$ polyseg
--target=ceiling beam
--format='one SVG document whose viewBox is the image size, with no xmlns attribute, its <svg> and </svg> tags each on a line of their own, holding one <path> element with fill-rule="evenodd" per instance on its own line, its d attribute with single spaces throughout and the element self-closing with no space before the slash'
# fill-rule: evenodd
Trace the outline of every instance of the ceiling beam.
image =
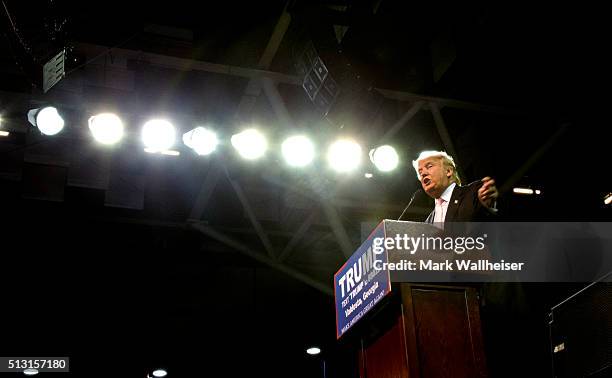
<svg viewBox="0 0 612 378">
<path fill-rule="evenodd" d="M 265 249 L 268 255 L 272 259 L 276 259 L 274 249 L 264 229 L 261 224 L 258 220 L 244 192 L 238 182 L 230 178 L 226 171 L 227 178 L 235 192 L 244 209 L 251 224 L 255 230 Z"/>
<path fill-rule="evenodd" d="M 249 78 L 268 78 L 274 82 L 302 86 L 302 81 L 299 76 L 269 71 L 261 69 L 248 68 L 208 62 L 140 51 L 117 48 L 109 48 L 105 46 L 83 43 L 75 43 L 76 50 L 87 54 L 91 64 L 95 64 L 95 60 L 112 51 L 113 56 L 120 57 L 124 59 L 147 63 L 154 66 L 182 71 L 201 71 Z M 453 99 L 430 96 L 381 88 L 374 89 L 386 98 L 408 102 L 423 101 L 430 103 L 436 103 L 440 107 L 448 107 L 466 110 L 478 111 L 509 115 L 525 115 L 524 112 L 513 109 Z M 271 49 L 277 44 L 269 43 Z"/>
<path fill-rule="evenodd" d="M 287 10 L 287 4 L 282 12 L 271 36 L 258 63 L 258 69 L 263 70 L 268 70 L 275 56 L 287 30 L 291 21 L 291 17 Z M 261 92 L 261 82 L 255 78 L 250 78 L 244 91 L 237 108 L 237 115 L 239 119 L 248 119 L 257 100 Z"/>
<path fill-rule="evenodd" d="M 348 208 L 375 211 L 383 211 L 387 213 L 395 213 L 399 216 L 404 209 L 404 204 L 401 205 L 389 204 L 381 202 L 365 201 L 338 197 L 331 193 L 328 201 L 338 208 Z M 313 191 L 303 189 L 284 181 L 281 181 L 269 175 L 263 175 L 263 179 L 270 183 L 281 187 L 317 202 L 320 201 L 320 197 Z M 427 214 L 431 212 L 431 209 L 418 206 L 411 206 L 406 212 L 416 214 L 420 213 Z"/>
<path fill-rule="evenodd" d="M 263 70 L 268 69 L 278 49 L 292 18 L 287 11 L 285 6 L 263 53 L 258 64 L 258 68 Z M 210 197 L 217 183 L 220 173 L 220 168 L 219 164 L 211 164 L 209 171 L 202 184 L 202 186 L 191 212 L 190 219 L 195 220 L 200 220 Z M 237 108 L 239 116 L 243 116 L 249 115 L 261 91 L 261 87 L 258 80 L 251 76 Z M 261 235 L 261 227 L 255 229 L 269 254 L 272 251 L 271 246 L 265 234 Z M 233 182 L 230 181 L 238 196 L 242 192 L 240 188 L 236 189 Z M 254 222 L 258 223 L 256 218 Z"/>
<path fill-rule="evenodd" d="M 304 221 L 283 250 L 279 256 L 277 260 L 281 262 L 288 258 L 296 246 L 302 239 L 310 228 L 315 218 L 318 213 L 318 209 L 314 209 Z"/>
<path fill-rule="evenodd" d="M 293 128 L 294 125 L 291 117 L 277 88 L 275 83 L 268 78 L 263 78 L 261 79 L 264 91 L 275 113 L 285 128 Z"/>
<path fill-rule="evenodd" d="M 436 103 L 429 103 L 429 107 L 434 119 L 435 124 L 445 149 L 453 157 L 456 167 L 457 173 L 460 177 L 464 177 L 462 173 L 462 166 L 461 164 L 453 143 L 440 111 Z"/>
<path fill-rule="evenodd" d="M 344 226 L 340 220 L 340 218 L 336 209 L 328 199 L 316 196 L 322 207 L 324 213 L 327 218 L 331 228 L 344 255 L 347 258 L 351 256 L 353 252 L 352 244 Z M 290 127 L 293 123 L 290 115 L 282 98 L 278 92 L 274 83 L 264 78 L 263 80 L 264 84 L 265 92 L 273 106 L 272 107 L 278 119 Z"/>
<path fill-rule="evenodd" d="M 208 62 L 140 51 L 118 48 L 109 48 L 105 46 L 83 43 L 75 43 L 76 50 L 83 53 L 87 54 L 90 60 L 94 60 L 108 53 L 112 52 L 113 56 L 121 56 L 123 59 L 146 63 L 157 67 L 177 70 L 180 71 L 198 71 L 216 73 L 248 78 L 258 78 L 267 77 L 276 82 L 297 85 L 301 85 L 300 77 L 259 69 L 248 68 Z"/>
<path fill-rule="evenodd" d="M 225 235 L 202 223 L 192 223 L 192 227 L 207 236 L 231 247 L 237 251 L 260 262 L 287 274 L 291 277 L 304 283 L 330 296 L 334 295 L 331 287 L 314 279 L 310 276 L 295 269 L 270 258 L 264 254 L 253 250 L 241 243 Z"/>
<path fill-rule="evenodd" d="M 520 181 L 533 165 L 537 163 L 552 146 L 558 141 L 560 137 L 564 135 L 568 129 L 570 125 L 569 123 L 565 123 L 551 136 L 547 138 L 546 142 L 530 155 L 530 157 L 515 171 L 513 175 L 506 180 L 499 188 L 500 196 L 512 190 L 513 187 Z"/>
<path fill-rule="evenodd" d="M 284 7 L 261 57 L 258 63 L 258 69 L 263 70 L 267 70 L 270 66 L 277 52 L 291 21 L 291 17 L 287 10 L 288 2 Z M 270 258 L 276 259 L 274 249 L 267 235 L 255 214 L 239 183 L 231 179 L 226 169 L 225 171 L 226 177 L 232 186 L 242 205 L 245 210 L 250 221 Z M 261 92 L 260 78 L 256 77 L 250 77 L 237 108 L 237 118 L 242 119 L 247 119 L 252 110 L 257 98 Z M 265 84 L 274 82 L 269 78 L 263 78 Z"/>
<path fill-rule="evenodd" d="M 522 111 L 514 109 L 509 109 L 499 106 L 489 105 L 453 99 L 429 96 L 401 91 L 391 90 L 380 88 L 376 88 L 374 89 L 386 98 L 401 101 L 415 102 L 416 101 L 423 101 L 427 103 L 435 103 L 440 107 L 447 107 L 473 111 L 477 111 L 507 115 L 524 115 L 526 114 Z"/>
<path fill-rule="evenodd" d="M 218 182 L 221 172 L 220 165 L 216 158 L 210 161 L 208 171 L 202 183 L 200 190 L 190 213 L 189 220 L 201 220 L 207 205 Z"/>
<path fill-rule="evenodd" d="M 334 234 L 344 256 L 346 258 L 350 257 L 354 251 L 353 245 L 349 237 L 337 211 L 330 201 L 326 199 L 321 199 L 322 207 L 323 211 L 327 218 L 333 233 Z"/>
<path fill-rule="evenodd" d="M 409 120 L 413 118 L 424 105 L 424 101 L 418 101 L 412 105 L 410 109 L 408 109 L 380 139 L 381 143 L 386 143 L 398 132 L 407 124 Z"/>
<path fill-rule="evenodd" d="M 222 232 L 233 234 L 245 234 L 252 235 L 257 233 L 253 228 L 249 227 L 231 227 L 215 226 L 215 229 Z M 294 237 L 294 232 L 268 229 L 266 229 L 266 234 L 269 235 L 281 238 L 285 238 L 289 240 Z"/>
<path fill-rule="evenodd" d="M 287 12 L 288 0 L 276 24 L 271 36 L 261 57 L 258 64 L 258 68 L 268 70 L 278 50 L 288 28 L 291 22 L 291 16 L 289 12 Z"/>
</svg>

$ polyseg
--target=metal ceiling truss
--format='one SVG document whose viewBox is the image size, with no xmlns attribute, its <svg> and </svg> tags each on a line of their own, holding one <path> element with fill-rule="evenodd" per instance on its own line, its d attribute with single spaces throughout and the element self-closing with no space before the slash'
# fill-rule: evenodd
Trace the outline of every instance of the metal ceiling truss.
<svg viewBox="0 0 612 378">
<path fill-rule="evenodd" d="M 242 187 L 238 182 L 227 177 L 244 209 L 251 224 L 265 249 L 265 253 L 255 251 L 227 235 L 201 222 L 202 218 L 224 168 L 220 162 L 212 160 L 190 213 L 188 221 L 194 229 L 254 259 L 279 270 L 327 294 L 332 294 L 330 286 L 322 283 L 284 263 L 291 256 L 310 229 L 320 211 L 326 218 L 337 243 L 345 259 L 351 255 L 355 247 L 340 217 L 337 207 L 351 206 L 350 201 L 335 198 L 333 193 L 323 199 L 313 188 L 313 193 L 305 193 L 297 188 L 293 188 L 318 203 L 320 208 L 312 209 L 308 217 L 304 220 L 278 255 L 267 233 L 254 211 Z M 285 7 L 262 55 L 256 69 L 219 64 L 144 52 L 117 48 L 109 49 L 103 46 L 80 43 L 75 46 L 77 50 L 87 54 L 90 59 L 104 56 L 110 52 L 121 61 L 126 63 L 124 69 L 129 72 L 129 62 L 145 62 L 152 66 L 182 71 L 201 71 L 243 77 L 249 80 L 238 107 L 237 118 L 248 118 L 254 104 L 262 89 L 268 98 L 276 115 L 283 124 L 292 126 L 291 116 L 277 88 L 278 83 L 297 85 L 302 85 L 301 77 L 268 71 L 292 19 Z M 440 112 L 440 107 L 447 107 L 504 114 L 517 114 L 517 112 L 503 108 L 456 100 L 419 95 L 410 93 L 376 88 L 386 98 L 413 103 L 412 107 L 401 116 L 383 135 L 382 140 L 388 140 L 407 124 L 410 119 L 424 107 L 428 107 L 431 111 L 442 140 L 448 151 L 457 157 Z M 72 93 L 66 91 L 58 90 L 50 96 L 46 96 L 46 100 L 60 99 Z M 364 203 L 354 203 L 353 206 L 364 207 Z M 418 212 L 424 209 L 413 209 Z"/>
</svg>

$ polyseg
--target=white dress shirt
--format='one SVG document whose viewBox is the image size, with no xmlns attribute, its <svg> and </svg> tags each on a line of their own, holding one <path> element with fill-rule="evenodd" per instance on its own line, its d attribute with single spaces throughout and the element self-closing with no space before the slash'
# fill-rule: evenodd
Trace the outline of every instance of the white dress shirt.
<svg viewBox="0 0 612 378">
<path fill-rule="evenodd" d="M 434 223 L 443 223 L 445 219 L 449 203 L 451 199 L 452 193 L 457 183 L 453 182 L 445 190 L 439 198 L 435 199 Z"/>
</svg>

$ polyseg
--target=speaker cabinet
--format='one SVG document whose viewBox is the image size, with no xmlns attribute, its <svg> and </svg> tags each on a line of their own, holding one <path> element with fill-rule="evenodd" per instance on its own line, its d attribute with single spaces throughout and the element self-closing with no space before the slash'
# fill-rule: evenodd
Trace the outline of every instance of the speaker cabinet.
<svg viewBox="0 0 612 378">
<path fill-rule="evenodd" d="M 612 377 L 612 282 L 609 282 L 612 277 L 610 273 L 606 278 L 591 284 L 552 308 L 549 314 L 550 318 L 549 326 L 554 377 L 558 378 L 581 377 L 595 378 Z"/>
</svg>

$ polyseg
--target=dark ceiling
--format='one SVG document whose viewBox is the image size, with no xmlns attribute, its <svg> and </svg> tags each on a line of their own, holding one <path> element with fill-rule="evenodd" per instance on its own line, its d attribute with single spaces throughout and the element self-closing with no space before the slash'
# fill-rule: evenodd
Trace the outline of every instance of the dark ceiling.
<svg viewBox="0 0 612 378">
<path fill-rule="evenodd" d="M 173 377 L 220 368 L 228 371 L 224 376 L 317 376 L 321 361 L 304 355 L 305 346 L 324 345 L 334 376 L 350 376 L 354 361 L 344 356 L 334 337 L 335 322 L 331 282 L 333 274 L 375 222 L 397 217 L 418 185 L 410 163 L 422 149 L 447 149 L 433 114 L 438 108 L 468 182 L 492 174 L 504 192 L 500 202 L 508 220 L 605 220 L 611 216 L 601 199 L 611 186 L 603 165 L 606 139 L 594 110 L 600 109 L 594 94 L 601 72 L 597 12 L 510 4 L 373 1 L 164 2 L 134 5 L 123 2 L 4 1 L 0 69 L 0 109 L 3 127 L 12 133 L 0 141 L 0 189 L 3 226 L 2 269 L 7 334 L 2 336 L 5 355 L 70 355 L 74 371 L 94 375 L 143 376 L 150 367 L 168 365 Z M 244 123 L 258 123 L 273 139 L 272 145 L 294 129 L 305 130 L 322 146 L 337 135 L 351 135 L 370 148 L 383 139 L 396 145 L 404 161 L 398 171 L 365 179 L 367 164 L 359 174 L 340 178 L 319 161 L 306 172 L 289 171 L 272 151 L 262 162 L 248 163 L 237 158 L 226 141 Z M 198 158 L 182 148 L 180 157 L 147 156 L 135 140 L 144 117 L 160 113 L 171 116 L 184 133 L 199 121 L 215 125 L 224 143 L 214 157 Z M 128 125 L 128 141 L 110 152 L 93 145 L 86 134 L 86 118 L 102 107 L 118 110 Z M 310 101 L 300 69 L 310 45 L 340 89 L 330 105 Z M 53 138 L 40 136 L 26 121 L 27 109 L 52 101 L 67 114 L 67 131 Z M 67 48 L 66 77 L 44 94 L 37 75 L 46 59 L 63 47 Z M 542 189 L 542 198 L 518 198 L 507 190 L 520 183 Z M 420 221 L 431 203 L 420 197 L 408 217 Z"/>
</svg>

